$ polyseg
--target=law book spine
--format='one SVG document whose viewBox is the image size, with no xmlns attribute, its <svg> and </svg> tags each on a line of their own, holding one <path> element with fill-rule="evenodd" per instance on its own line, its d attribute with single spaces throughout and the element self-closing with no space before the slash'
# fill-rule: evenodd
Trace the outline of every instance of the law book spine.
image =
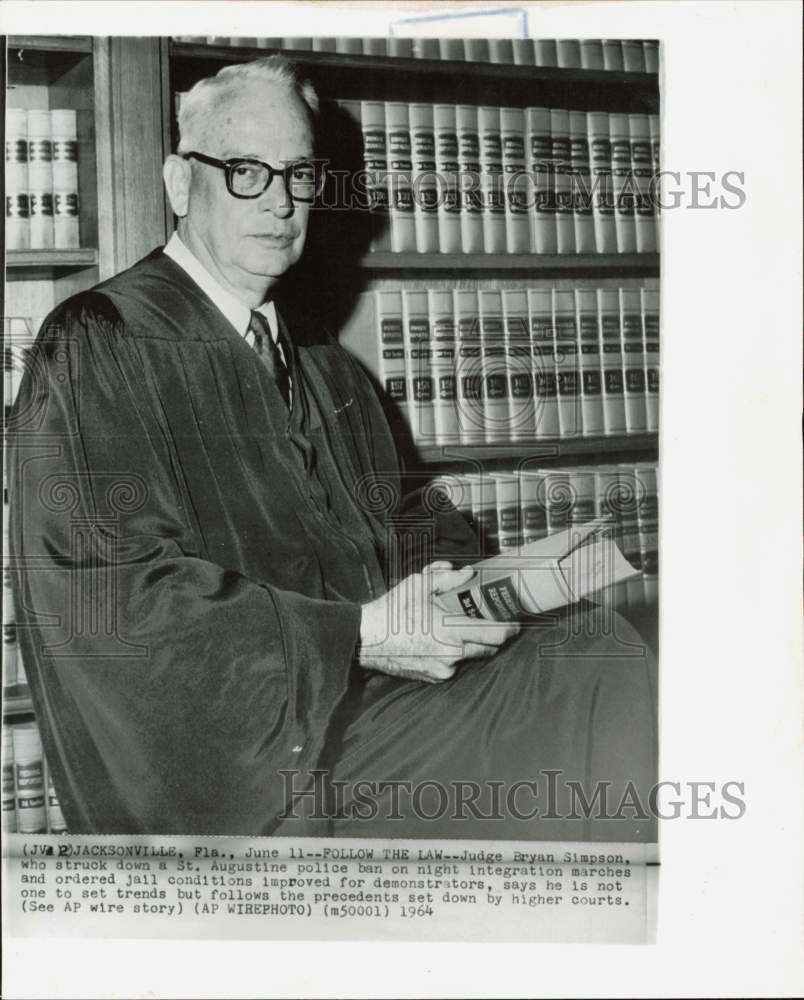
<svg viewBox="0 0 804 1000">
<path fill-rule="evenodd" d="M 477 291 L 481 333 L 481 365 L 483 380 L 484 435 L 486 443 L 494 443 L 508 440 L 510 435 L 508 374 L 501 293 L 497 290 L 481 289 Z"/>
<path fill-rule="evenodd" d="M 552 323 L 552 297 L 550 289 L 528 289 L 528 302 L 534 393 L 534 436 L 538 439 L 553 439 L 559 436 L 559 423 Z"/>
<path fill-rule="evenodd" d="M 17 832 L 15 784 L 14 777 L 13 735 L 11 726 L 4 724 L 2 732 L 2 832 L 7 833 Z"/>
<path fill-rule="evenodd" d="M 28 135 L 27 112 L 23 109 L 8 108 L 6 113 L 5 178 L 6 212 L 6 227 L 5 234 L 7 250 L 27 249 L 30 245 L 29 192 L 28 179 Z"/>
<path fill-rule="evenodd" d="M 16 623 L 13 595 L 11 583 L 11 572 L 8 566 L 3 566 L 3 594 L 2 605 L 3 615 L 2 628 L 3 632 L 2 655 L 2 682 L 4 688 L 17 683 L 18 669 L 18 649 Z M 4 504 L 4 522 L 8 520 L 8 506 Z"/>
<path fill-rule="evenodd" d="M 513 47 L 512 40 L 504 38 L 491 38 L 488 40 L 489 52 L 489 62 L 497 64 L 513 64 L 514 60 Z"/>
<path fill-rule="evenodd" d="M 363 133 L 364 153 L 364 163 L 371 216 L 371 251 L 387 251 L 391 249 L 391 228 L 389 210 L 388 169 L 387 142 L 384 102 L 364 101 L 359 103 L 359 119 Z"/>
<path fill-rule="evenodd" d="M 30 230 L 31 248 L 54 248 L 52 148 L 50 111 L 32 110 L 28 112 L 28 169 Z"/>
<path fill-rule="evenodd" d="M 439 41 L 439 56 L 442 60 L 457 61 L 464 61 L 464 47 L 463 40 L 459 38 L 441 38 Z"/>
<path fill-rule="evenodd" d="M 429 289 L 427 295 L 431 342 L 431 370 L 433 382 L 434 408 L 434 432 L 436 445 L 454 444 L 460 441 L 456 405 L 455 352 L 455 321 L 452 289 Z"/>
<path fill-rule="evenodd" d="M 623 67 L 626 72 L 645 72 L 644 46 L 642 40 L 632 39 L 623 39 L 621 43 L 623 56 Z"/>
<path fill-rule="evenodd" d="M 464 41 L 464 57 L 466 61 L 475 63 L 486 62 L 490 61 L 489 43 L 487 39 L 481 38 L 466 38 Z"/>
<path fill-rule="evenodd" d="M 410 422 L 406 377 L 403 325 L 402 293 L 398 291 L 374 291 L 379 362 L 378 367 L 379 379 L 393 415 L 409 428 Z"/>
<path fill-rule="evenodd" d="M 393 57 L 402 58 L 413 58 L 413 40 L 410 38 L 388 37 L 388 55 Z"/>
<path fill-rule="evenodd" d="M 337 37 L 320 37 L 314 37 L 312 41 L 312 50 L 320 52 L 337 52 Z"/>
<path fill-rule="evenodd" d="M 518 478 L 511 473 L 491 473 L 490 477 L 494 482 L 498 529 L 498 548 L 501 553 L 510 552 L 520 547 L 523 543 L 523 536 L 521 516 L 521 507 Z"/>
<path fill-rule="evenodd" d="M 550 39 L 534 39 L 534 53 L 536 66 L 541 67 L 558 67 L 557 45 L 556 40 Z"/>
<path fill-rule="evenodd" d="M 34 722 L 15 724 L 13 728 L 13 744 L 15 775 L 15 790 L 18 833 L 45 833 L 47 828 L 45 802 L 44 773 L 44 761 L 41 741 L 38 729 Z"/>
<path fill-rule="evenodd" d="M 523 544 L 537 541 L 547 536 L 547 528 L 546 511 L 544 501 L 544 492 L 543 473 L 536 470 L 521 470 L 520 475 L 521 517 L 523 540 Z"/>
<path fill-rule="evenodd" d="M 439 182 L 437 214 L 439 249 L 443 253 L 460 253 L 462 249 L 462 226 L 461 193 L 459 179 L 459 155 L 455 106 L 450 104 L 435 104 L 434 109 L 434 129 L 436 170 Z"/>
<path fill-rule="evenodd" d="M 552 155 L 551 160 L 552 175 L 555 187 L 555 196 L 557 248 L 557 253 L 574 253 L 576 249 L 575 242 L 575 230 L 573 204 L 573 189 L 571 173 L 571 153 L 569 129 L 569 112 L 559 109 L 552 109 L 550 113 Z"/>
<path fill-rule="evenodd" d="M 598 288 L 597 295 L 601 362 L 603 411 L 605 431 L 607 435 L 624 434 L 626 430 L 623 388 L 623 359 L 620 335 L 620 323 L 619 298 L 617 289 L 608 289 Z"/>
<path fill-rule="evenodd" d="M 658 599 L 659 575 L 659 517 L 657 467 L 652 463 L 635 463 L 634 471 L 639 490 L 639 500 L 637 508 L 642 575 L 643 599 L 646 605 L 653 606 Z"/>
<path fill-rule="evenodd" d="M 636 234 L 634 216 L 634 181 L 631 171 L 630 129 L 627 115 L 611 113 L 609 117 L 610 129 L 613 199 L 618 253 L 636 253 Z"/>
<path fill-rule="evenodd" d="M 653 173 L 652 153 L 649 120 L 646 114 L 630 114 L 629 121 L 632 171 L 635 184 L 635 232 L 637 252 L 657 252 L 656 229 L 653 200 L 651 196 L 651 184 Z"/>
<path fill-rule="evenodd" d="M 595 518 L 604 521 L 608 525 L 612 541 L 622 550 L 622 527 L 621 514 L 622 500 L 619 481 L 619 471 L 616 465 L 600 465 L 594 467 L 595 489 Z M 627 604 L 627 590 L 625 582 L 621 582 L 602 592 L 597 599 L 602 603 L 607 603 L 616 608 L 624 608 Z"/>
<path fill-rule="evenodd" d="M 621 464 L 618 468 L 620 498 L 620 515 L 622 528 L 621 547 L 622 553 L 635 569 L 642 571 L 640 540 L 638 520 L 639 488 L 633 464 Z M 625 582 L 627 606 L 633 610 L 643 605 L 644 591 L 641 575 Z"/>
<path fill-rule="evenodd" d="M 368 37 L 363 39 L 363 53 L 367 55 L 382 56 L 386 56 L 388 53 L 387 39 L 383 37 Z"/>
<path fill-rule="evenodd" d="M 427 290 L 406 290 L 402 292 L 403 302 L 403 333 L 405 357 L 405 365 L 411 429 L 415 443 L 423 445 L 435 444 L 433 381 L 431 367 L 431 349 Z"/>
<path fill-rule="evenodd" d="M 485 427 L 482 388 L 481 345 L 477 292 L 473 289 L 453 289 L 456 341 L 456 382 L 457 412 L 460 443 L 465 444 L 483 443 L 485 439 Z"/>
<path fill-rule="evenodd" d="M 525 38 L 526 39 L 512 39 L 512 50 L 513 60 L 515 65 L 527 65 L 531 66 L 535 65 L 535 53 L 533 40 Z"/>
<path fill-rule="evenodd" d="M 560 434 L 562 438 L 571 438 L 579 436 L 583 432 L 578 363 L 578 343 L 574 294 L 571 290 L 553 289 L 552 298 L 554 347 Z"/>
<path fill-rule="evenodd" d="M 464 253 L 484 253 L 483 207 L 480 177 L 480 152 L 478 130 L 478 108 L 467 105 L 457 105 L 456 110 L 456 129 L 458 140 L 459 166 L 459 176 L 461 187 L 461 223 L 462 249 Z"/>
<path fill-rule="evenodd" d="M 505 343 L 509 390 L 509 413 L 508 420 L 510 441 L 529 440 L 534 437 L 534 395 L 533 372 L 529 330 L 528 298 L 526 288 L 502 289 L 502 301 L 505 330 Z"/>
<path fill-rule="evenodd" d="M 580 44 L 581 67 L 588 70 L 604 70 L 603 46 L 602 40 L 598 39 L 581 39 Z"/>
<path fill-rule="evenodd" d="M 657 289 L 641 288 L 642 329 L 645 370 L 646 398 L 646 422 L 648 432 L 657 432 L 659 428 L 660 398 L 660 330 L 659 293 Z"/>
<path fill-rule="evenodd" d="M 621 44 L 619 40 L 602 39 L 602 44 L 604 63 L 604 69 L 612 71 L 621 71 L 624 69 L 623 60 L 623 52 Z"/>
<path fill-rule="evenodd" d="M 643 50 L 644 66 L 645 72 L 652 73 L 658 73 L 659 67 L 659 44 L 658 40 L 645 40 L 643 43 Z"/>
<path fill-rule="evenodd" d="M 508 253 L 528 253 L 530 249 L 529 202 L 533 187 L 529 182 L 525 153 L 525 114 L 522 108 L 500 108 L 500 130 L 502 146 L 503 182 L 505 205 L 505 217 L 506 249 Z"/>
<path fill-rule="evenodd" d="M 416 231 L 411 176 L 412 167 L 409 104 L 401 102 L 386 102 L 385 106 L 391 233 L 391 248 L 393 252 L 407 252 L 416 250 Z"/>
<path fill-rule="evenodd" d="M 429 104 L 410 104 L 410 122 L 412 157 L 412 188 L 414 207 L 414 220 L 417 252 L 430 254 L 439 250 L 438 212 L 438 187 L 436 173 L 433 106 Z"/>
<path fill-rule="evenodd" d="M 552 170 L 552 146 L 549 108 L 529 107 L 526 111 L 526 164 L 532 185 L 531 238 L 531 251 L 540 254 L 555 254 L 557 250 L 555 188 Z"/>
<path fill-rule="evenodd" d="M 484 557 L 494 555 L 499 552 L 499 526 L 497 509 L 496 486 L 494 478 L 486 471 L 477 474 L 473 487 L 473 515 L 476 529 L 480 539 L 481 552 Z"/>
<path fill-rule="evenodd" d="M 656 232 L 655 236 L 657 249 L 661 247 L 661 226 L 660 222 L 661 204 L 660 143 L 660 120 L 658 115 L 652 114 L 648 116 L 651 146 L 652 174 L 650 188 L 650 193 L 653 209 L 653 215 Z"/>
<path fill-rule="evenodd" d="M 45 758 L 45 784 L 47 800 L 46 804 L 48 833 L 53 834 L 67 833 L 67 828 L 59 800 L 54 787 L 51 770 Z"/>
<path fill-rule="evenodd" d="M 483 106 L 478 109 L 478 133 L 480 145 L 480 171 L 482 206 L 483 247 L 486 253 L 504 253 L 506 249 L 506 214 L 503 173 L 500 112 L 500 108 Z"/>
<path fill-rule="evenodd" d="M 642 311 L 640 289 L 622 288 L 619 290 L 620 306 L 621 338 L 623 356 L 625 417 L 627 433 L 644 433 L 647 429 L 645 370 L 645 359 L 642 330 Z"/>
<path fill-rule="evenodd" d="M 581 51 L 579 39 L 558 39 L 556 43 L 557 63 L 560 68 L 581 68 Z"/>
<path fill-rule="evenodd" d="M 605 112 L 587 112 L 587 123 L 592 191 L 592 207 L 596 249 L 600 253 L 617 253 L 617 236 L 614 213 L 609 114 Z"/>
<path fill-rule="evenodd" d="M 413 41 L 413 57 L 419 59 L 429 59 L 436 60 L 440 58 L 440 50 L 438 38 L 415 38 Z"/>
<path fill-rule="evenodd" d="M 592 288 L 577 288 L 575 292 L 576 323 L 578 340 L 578 352 L 579 382 L 582 430 L 585 437 L 599 436 L 605 433 L 602 390 L 600 342 L 596 290 Z"/>
<path fill-rule="evenodd" d="M 336 36 L 336 52 L 344 54 L 363 54 L 363 42 L 362 38 L 343 36 Z"/>
<path fill-rule="evenodd" d="M 54 247 L 59 248 L 76 248 L 80 246 L 80 233 L 79 212 L 77 112 L 73 109 L 52 109 L 51 113 L 54 238 Z"/>
<path fill-rule="evenodd" d="M 571 188 L 573 196 L 573 207 L 575 238 L 575 248 L 578 253 L 595 253 L 596 244 L 589 146 L 587 130 L 587 114 L 582 111 L 569 111 L 569 120 L 571 167 Z"/>
</svg>

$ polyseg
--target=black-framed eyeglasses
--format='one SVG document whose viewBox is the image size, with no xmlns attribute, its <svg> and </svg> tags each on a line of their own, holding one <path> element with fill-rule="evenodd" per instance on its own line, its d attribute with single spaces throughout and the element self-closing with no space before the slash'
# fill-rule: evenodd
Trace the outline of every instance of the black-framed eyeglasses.
<svg viewBox="0 0 804 1000">
<path fill-rule="evenodd" d="M 184 159 L 195 159 L 201 162 L 224 170 L 227 189 L 232 196 L 243 199 L 257 198 L 266 191 L 276 176 L 282 177 L 286 189 L 294 202 L 312 203 L 322 189 L 325 175 L 323 163 L 310 159 L 298 159 L 278 169 L 258 159 L 244 157 L 222 160 L 194 151 L 183 154 Z"/>
</svg>

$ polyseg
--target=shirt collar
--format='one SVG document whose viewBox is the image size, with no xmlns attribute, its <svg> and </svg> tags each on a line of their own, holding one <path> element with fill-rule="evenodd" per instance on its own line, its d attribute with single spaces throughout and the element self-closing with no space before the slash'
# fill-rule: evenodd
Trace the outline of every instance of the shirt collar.
<svg viewBox="0 0 804 1000">
<path fill-rule="evenodd" d="M 252 311 L 220 284 L 183 242 L 175 231 L 164 248 L 164 253 L 180 266 L 211 300 L 242 337 L 247 337 Z M 269 324 L 272 337 L 276 342 L 278 335 L 278 323 L 274 301 L 268 301 L 255 310 L 265 316 Z"/>
</svg>

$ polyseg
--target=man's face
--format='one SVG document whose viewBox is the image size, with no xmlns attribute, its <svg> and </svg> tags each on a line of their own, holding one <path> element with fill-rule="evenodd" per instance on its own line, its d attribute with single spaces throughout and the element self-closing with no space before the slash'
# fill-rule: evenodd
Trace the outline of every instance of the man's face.
<svg viewBox="0 0 804 1000">
<path fill-rule="evenodd" d="M 281 177 L 274 177 L 266 191 L 258 197 L 250 199 L 236 198 L 227 191 L 224 170 L 192 160 L 192 177 L 186 221 L 195 239 L 200 241 L 219 270 L 234 287 L 249 287 L 261 278 L 278 279 L 300 258 L 305 242 L 310 205 L 292 202 Z M 225 103 L 214 117 L 197 151 L 223 160 L 241 157 L 257 158 L 278 169 L 291 161 L 313 156 L 313 137 L 307 110 L 301 100 L 280 85 L 269 84 L 249 87 Z"/>
</svg>

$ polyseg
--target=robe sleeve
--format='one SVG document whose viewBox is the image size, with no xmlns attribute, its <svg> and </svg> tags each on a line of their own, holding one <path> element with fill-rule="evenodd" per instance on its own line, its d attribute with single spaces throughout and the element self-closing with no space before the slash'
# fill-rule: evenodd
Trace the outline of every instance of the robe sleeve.
<svg viewBox="0 0 804 1000">
<path fill-rule="evenodd" d="M 70 832 L 237 834 L 270 834 L 286 802 L 290 786 L 278 771 L 314 768 L 330 721 L 344 694 L 359 634 L 360 606 L 352 603 L 320 600 L 258 583 L 203 557 L 173 466 L 166 424 L 142 402 L 134 338 L 128 336 L 111 301 L 95 292 L 73 298 L 50 316 L 37 343 L 12 416 L 10 450 L 11 537 L 20 639 L 36 712 Z"/>
</svg>

